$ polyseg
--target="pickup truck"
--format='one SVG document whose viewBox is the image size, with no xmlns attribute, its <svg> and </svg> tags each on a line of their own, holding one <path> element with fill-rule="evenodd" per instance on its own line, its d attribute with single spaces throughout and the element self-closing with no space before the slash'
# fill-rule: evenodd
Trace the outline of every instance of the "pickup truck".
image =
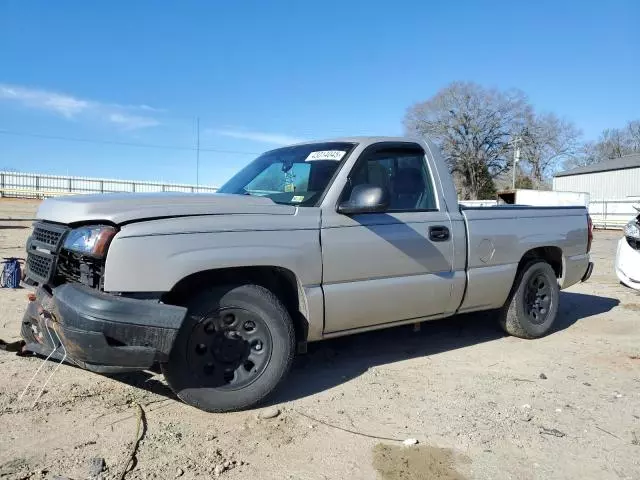
<svg viewBox="0 0 640 480">
<path fill-rule="evenodd" d="M 430 141 L 390 137 L 360 137 L 299 144 L 271 150 L 258 157 L 213 194 L 144 193 L 67 196 L 43 201 L 27 245 L 26 276 L 38 288 L 31 298 L 21 327 L 27 350 L 71 362 L 90 371 L 105 373 L 147 369 L 159 364 L 169 385 L 184 402 L 213 413 L 257 406 L 284 379 L 296 352 L 304 352 L 307 343 L 370 330 L 445 318 L 459 313 L 492 310 L 507 333 L 530 340 L 550 332 L 558 312 L 559 290 L 589 279 L 593 266 L 588 257 L 592 240 L 590 219 L 584 207 L 529 207 L 516 205 L 479 208 L 460 208 L 453 180 L 439 152 Z"/>
</svg>

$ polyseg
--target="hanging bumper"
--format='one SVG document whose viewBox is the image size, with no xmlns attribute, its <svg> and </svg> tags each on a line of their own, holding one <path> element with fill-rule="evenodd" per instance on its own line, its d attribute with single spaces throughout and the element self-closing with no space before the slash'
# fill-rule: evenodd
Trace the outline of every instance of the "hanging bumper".
<svg viewBox="0 0 640 480">
<path fill-rule="evenodd" d="M 43 288 L 38 289 L 35 300 L 29 303 L 23 319 L 21 332 L 26 344 L 25 350 L 62 359 L 65 354 L 68 360 L 82 368 L 102 373 L 147 369 L 157 362 L 167 361 L 177 333 L 186 315 L 186 308 L 150 301 L 125 298 L 96 291 L 84 286 L 73 284 L 65 284 L 54 289 L 52 294 Z"/>
</svg>

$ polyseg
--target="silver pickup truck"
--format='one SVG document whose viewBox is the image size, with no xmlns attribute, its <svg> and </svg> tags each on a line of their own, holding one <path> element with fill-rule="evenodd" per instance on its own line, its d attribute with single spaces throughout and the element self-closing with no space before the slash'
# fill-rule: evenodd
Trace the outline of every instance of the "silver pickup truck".
<svg viewBox="0 0 640 480">
<path fill-rule="evenodd" d="M 508 334 L 534 339 L 549 332 L 558 313 L 559 290 L 588 279 L 593 267 L 589 260 L 591 227 L 586 208 L 509 206 L 482 208 L 461 208 L 449 171 L 432 143 L 401 138 L 365 137 L 306 143 L 272 150 L 258 157 L 214 194 L 123 194 L 85 195 L 44 200 L 27 247 L 27 278 L 39 286 L 24 316 L 22 331 L 28 351 L 63 358 L 94 372 L 141 370 L 160 364 L 169 385 L 183 401 L 206 411 L 226 411 L 252 407 L 266 397 L 285 377 L 296 351 L 303 351 L 309 342 L 376 329 L 443 318 L 464 312 L 492 310 Z"/>
</svg>

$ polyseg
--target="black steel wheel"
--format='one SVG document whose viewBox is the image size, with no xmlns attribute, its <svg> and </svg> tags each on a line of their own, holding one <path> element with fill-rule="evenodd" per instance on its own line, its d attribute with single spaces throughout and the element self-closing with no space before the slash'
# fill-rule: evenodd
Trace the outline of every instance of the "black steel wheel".
<svg viewBox="0 0 640 480">
<path fill-rule="evenodd" d="M 544 323 L 550 312 L 551 300 L 551 286 L 544 272 L 540 271 L 531 276 L 526 286 L 524 296 L 524 309 L 530 320 L 533 324 L 539 325 Z M 558 283 L 554 276 L 553 283 Z"/>
<path fill-rule="evenodd" d="M 189 338 L 187 350 L 187 360 L 191 375 L 200 377 L 204 385 L 215 388 L 229 390 L 243 389 L 257 379 L 267 367 L 272 351 L 271 333 L 265 320 L 249 310 L 236 307 L 227 307 L 208 313 L 194 325 Z"/>
<path fill-rule="evenodd" d="M 559 299 L 559 287 L 555 272 L 549 264 L 542 260 L 533 260 L 521 268 L 518 272 L 511 292 L 501 314 L 501 324 L 506 332 L 515 336 L 529 339 L 544 336 L 551 328 L 557 315 Z"/>
<path fill-rule="evenodd" d="M 222 286 L 197 294 L 188 304 L 189 313 L 177 337 L 168 362 L 162 366 L 167 381 L 179 398 L 189 404 L 206 411 L 217 412 L 243 409 L 256 405 L 274 389 L 286 374 L 293 358 L 295 342 L 293 326 L 288 313 L 279 300 L 268 290 L 257 285 Z"/>
</svg>

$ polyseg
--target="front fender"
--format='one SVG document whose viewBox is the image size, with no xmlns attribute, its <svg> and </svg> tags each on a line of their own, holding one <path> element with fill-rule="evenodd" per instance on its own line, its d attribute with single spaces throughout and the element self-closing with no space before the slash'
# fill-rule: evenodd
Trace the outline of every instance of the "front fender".
<svg viewBox="0 0 640 480">
<path fill-rule="evenodd" d="M 319 235 L 320 211 L 316 208 L 298 208 L 293 215 L 213 215 L 154 220 L 135 223 L 122 226 L 110 245 L 106 260 L 104 280 L 104 289 L 108 292 L 131 292 L 162 293 L 170 291 L 182 279 L 198 272 L 225 268 L 267 266 L 283 268 L 293 273 L 297 278 L 301 311 L 309 322 L 308 341 L 320 339 L 323 331 L 324 306 L 321 286 L 322 262 Z"/>
<path fill-rule="evenodd" d="M 321 281 L 321 257 L 318 232 L 313 230 L 298 230 L 294 231 L 258 231 L 199 233 L 129 237 L 119 235 L 115 237 L 109 249 L 106 261 L 104 291 L 131 292 L 168 292 L 182 279 L 189 275 L 210 269 L 253 266 L 272 266 L 284 268 L 293 272 L 303 287 L 319 285 Z"/>
</svg>

